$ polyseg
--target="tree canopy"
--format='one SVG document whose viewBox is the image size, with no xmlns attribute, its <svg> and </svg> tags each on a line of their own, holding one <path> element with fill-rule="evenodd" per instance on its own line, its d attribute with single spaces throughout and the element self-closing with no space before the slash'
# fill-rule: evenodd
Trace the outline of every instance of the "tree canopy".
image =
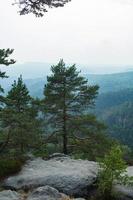
<svg viewBox="0 0 133 200">
<path fill-rule="evenodd" d="M 31 13 L 35 14 L 37 17 L 41 17 L 45 14 L 44 13 L 48 11 L 48 8 L 53 8 L 62 7 L 71 0 L 16 0 L 15 3 L 15 4 L 19 5 L 20 9 L 20 15 L 23 15 Z"/>
<path fill-rule="evenodd" d="M 14 82 L 11 89 L 8 93 L 6 97 L 6 104 L 5 106 L 0 113 L 1 120 L 1 124 L 4 129 L 8 127 L 8 134 L 3 131 L 3 135 L 4 139 L 7 134 L 6 139 L 6 145 L 10 146 L 10 150 L 12 148 L 16 150 L 16 152 L 20 152 L 22 153 L 30 147 L 35 145 L 35 142 L 37 142 L 39 138 L 39 136 L 38 132 L 41 132 L 39 128 L 38 128 L 40 124 L 40 120 L 38 119 L 37 118 L 38 112 L 32 105 L 32 99 L 26 86 L 23 82 L 22 77 L 21 75 L 16 82 L 15 80 Z"/>
<path fill-rule="evenodd" d="M 0 49 L 0 65 L 4 65 L 8 66 L 8 65 L 16 63 L 15 62 L 15 60 L 9 58 L 11 54 L 12 54 L 14 50 L 12 49 L 8 49 L 10 48 L 6 49 Z M 2 72 L 0 68 L 0 78 L 3 78 L 1 79 L 6 78 L 9 76 L 6 76 L 6 72 Z M 0 93 L 5 91 L 3 89 L 0 84 Z M 0 94 L 0 102 L 4 101 L 3 100 L 3 98 Z"/>
<path fill-rule="evenodd" d="M 87 116 L 88 112 L 87 113 L 88 108 L 94 105 L 95 99 L 98 93 L 98 86 L 96 85 L 92 86 L 88 85 L 88 80 L 78 74 L 81 72 L 78 72 L 75 65 L 69 66 L 71 67 L 66 67 L 65 63 L 61 60 L 56 66 L 51 66 L 52 75 L 47 77 L 47 85 L 45 86 L 44 93 L 45 99 L 44 97 L 45 106 L 46 110 L 45 111 L 48 115 L 49 124 L 52 123 L 53 128 L 50 129 L 55 131 L 57 135 L 63 135 L 63 151 L 66 155 L 68 152 L 67 145 L 68 147 L 68 135 L 71 131 L 73 136 L 77 135 L 80 137 L 81 132 L 88 133 L 93 131 L 96 123 L 89 123 L 90 117 Z M 91 122 L 94 121 L 91 117 Z M 78 126 L 77 122 L 78 120 Z"/>
</svg>

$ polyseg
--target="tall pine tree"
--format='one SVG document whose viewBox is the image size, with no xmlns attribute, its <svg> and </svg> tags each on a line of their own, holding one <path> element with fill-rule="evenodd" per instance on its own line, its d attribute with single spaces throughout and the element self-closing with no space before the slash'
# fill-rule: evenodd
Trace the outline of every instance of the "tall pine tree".
<svg viewBox="0 0 133 200">
<path fill-rule="evenodd" d="M 13 147 L 16 151 L 17 152 L 23 153 L 31 148 L 33 148 L 36 143 L 37 143 L 39 135 L 40 127 L 39 128 L 40 122 L 38 118 L 37 120 L 38 111 L 32 107 L 32 99 L 29 94 L 29 92 L 25 84 L 23 83 L 22 76 L 20 76 L 17 81 L 14 81 L 14 83 L 6 98 L 6 105 L 1 113 L 2 123 L 3 127 L 9 127 L 8 138 L 8 144 L 11 145 L 11 149 Z"/>
<path fill-rule="evenodd" d="M 68 152 L 68 139 L 74 134 L 79 131 L 85 122 L 83 119 L 83 115 L 86 116 L 86 123 L 84 127 L 84 131 L 85 130 L 85 126 L 88 126 L 87 121 L 88 108 L 94 105 L 94 101 L 98 93 L 98 91 L 99 87 L 97 85 L 91 86 L 88 85 L 88 81 L 84 77 L 80 76 L 80 72 L 78 72 L 75 65 L 69 66 L 71 67 L 66 67 L 64 62 L 61 59 L 60 62 L 55 66 L 51 66 L 52 75 L 47 77 L 47 84 L 45 85 L 44 92 L 45 114 L 47 114 L 48 123 L 52 127 L 48 129 L 52 131 L 52 135 L 57 134 L 55 135 L 60 135 L 62 136 L 63 148 L 63 153 L 67 154 Z M 74 122 L 78 121 L 76 120 L 80 120 L 80 122 L 77 126 L 73 127 Z M 82 120 L 83 124 L 79 126 Z M 82 129 L 80 132 L 81 133 Z"/>
</svg>

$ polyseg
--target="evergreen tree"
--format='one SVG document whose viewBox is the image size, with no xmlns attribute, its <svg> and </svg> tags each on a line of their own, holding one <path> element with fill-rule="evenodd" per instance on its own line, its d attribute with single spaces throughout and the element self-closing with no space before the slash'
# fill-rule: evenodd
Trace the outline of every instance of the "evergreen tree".
<svg viewBox="0 0 133 200">
<path fill-rule="evenodd" d="M 9 59 L 9 56 L 13 53 L 13 49 L 5 49 L 7 50 L 3 49 L 0 49 L 0 65 L 6 65 L 7 66 L 11 64 L 14 64 L 16 62 L 12 59 Z M 1 71 L 0 69 L 0 78 L 1 78 L 4 79 L 2 78 L 7 78 L 6 73 Z M 3 94 L 4 90 L 1 86 L 0 84 L 0 93 L 2 92 Z M 3 102 L 3 97 L 0 95 L 0 103 Z"/>
<path fill-rule="evenodd" d="M 34 146 L 38 142 L 40 127 L 40 122 L 37 118 L 38 111 L 32 106 L 32 99 L 29 94 L 29 92 L 25 84 L 23 83 L 22 76 L 18 77 L 18 81 L 14 81 L 14 83 L 6 98 L 6 104 L 5 108 L 1 111 L 2 124 L 4 127 L 8 127 L 9 131 L 8 132 L 8 144 L 10 145 L 21 153 L 23 153 Z"/>
<path fill-rule="evenodd" d="M 63 139 L 63 151 L 66 155 L 68 152 L 68 141 L 69 137 L 72 137 L 72 133 L 76 138 L 76 133 L 78 132 L 79 137 L 84 129 L 84 133 L 86 129 L 89 125 L 89 120 L 87 120 L 88 110 L 90 106 L 91 108 L 94 104 L 94 101 L 98 93 L 98 89 L 99 87 L 97 85 L 91 86 L 88 85 L 88 80 L 87 80 L 83 77 L 79 75 L 81 73 L 77 71 L 75 64 L 69 67 L 66 67 L 64 62 L 61 59 L 60 62 L 55 66 L 51 66 L 52 75 L 47 77 L 47 85 L 45 85 L 44 93 L 45 99 L 44 97 L 45 109 L 45 114 L 47 114 L 48 124 L 52 125 L 51 126 L 48 130 L 52 130 L 52 135 L 61 135 Z M 73 126 L 78 119 L 80 121 L 79 122 L 77 126 Z M 87 117 L 83 120 L 83 115 Z M 82 128 L 83 123 L 84 123 L 84 127 Z M 92 125 L 90 127 L 92 130 Z M 95 127 L 95 123 L 94 125 L 93 127 Z"/>
<path fill-rule="evenodd" d="M 23 82 L 22 77 L 21 75 L 18 79 L 18 81 L 14 81 L 14 82 L 11 89 L 8 93 L 7 98 L 8 108 L 10 108 L 10 107 L 15 110 L 15 111 L 20 113 L 26 110 L 31 99 L 30 94 L 29 96 L 29 92 L 25 84 Z"/>
<path fill-rule="evenodd" d="M 11 64 L 14 64 L 16 62 L 12 59 L 9 59 L 9 57 L 13 52 L 15 50 L 11 49 L 5 49 L 7 50 L 3 49 L 0 49 L 0 65 L 6 65 L 7 66 Z"/>
</svg>

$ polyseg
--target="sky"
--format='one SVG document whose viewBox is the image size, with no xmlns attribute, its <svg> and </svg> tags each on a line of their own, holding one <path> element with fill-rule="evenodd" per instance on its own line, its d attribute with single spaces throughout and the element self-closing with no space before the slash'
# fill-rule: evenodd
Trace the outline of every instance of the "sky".
<svg viewBox="0 0 133 200">
<path fill-rule="evenodd" d="M 61 57 L 68 63 L 79 63 L 85 65 L 97 65 L 101 66 L 103 65 L 116 66 L 133 65 L 133 0 L 72 0 L 72 2 L 67 4 L 64 8 L 50 9 L 43 18 L 37 18 L 31 14 L 24 16 L 19 16 L 18 11 L 18 7 L 12 6 L 13 0 L 1 0 L 0 23 L 0 48 L 7 48 L 9 47 L 15 49 L 13 56 L 17 61 L 18 63 L 25 62 L 39 62 L 56 63 Z"/>
</svg>

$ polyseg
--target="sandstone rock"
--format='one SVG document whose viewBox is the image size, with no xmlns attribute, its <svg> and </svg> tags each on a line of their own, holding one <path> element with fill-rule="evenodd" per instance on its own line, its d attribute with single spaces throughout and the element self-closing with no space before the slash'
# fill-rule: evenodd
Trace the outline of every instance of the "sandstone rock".
<svg viewBox="0 0 133 200">
<path fill-rule="evenodd" d="M 75 198 L 77 199 L 73 199 L 76 200 L 86 200 L 83 198 Z"/>
<path fill-rule="evenodd" d="M 32 161 L 30 161 L 24 166 L 22 170 L 18 175 L 10 177 L 4 181 L 3 186 L 7 188 L 22 189 L 28 189 L 35 188 L 48 185 L 55 188 L 61 192 L 68 195 L 73 196 L 81 197 L 87 195 L 89 187 L 95 182 L 97 175 L 98 171 L 98 167 L 96 163 L 94 162 L 89 161 L 85 160 L 78 160 L 70 159 L 69 157 L 65 157 L 57 158 L 57 157 L 46 161 L 39 158 Z"/>
<path fill-rule="evenodd" d="M 61 193 L 57 190 L 56 189 L 49 186 L 44 186 L 40 187 L 34 190 L 33 191 L 27 199 L 28 200 L 70 200 L 70 198 L 66 195 L 62 193 Z M 71 199 L 74 200 L 86 200 L 82 198 L 80 198 L 72 199 L 74 198 Z"/>
<path fill-rule="evenodd" d="M 69 158 L 69 156 L 62 153 L 55 153 L 51 155 L 50 154 L 49 159 L 58 158 L 59 160 L 62 156 L 63 157 L 67 158 L 65 157 Z"/>
<path fill-rule="evenodd" d="M 20 200 L 20 196 L 17 192 L 9 190 L 3 190 L 5 191 L 1 191 L 0 194 L 0 200 Z"/>
<path fill-rule="evenodd" d="M 67 196 L 61 193 L 59 193 L 59 191 L 49 186 L 42 186 L 44 187 L 40 187 L 34 190 L 31 194 L 27 199 L 28 200 L 61 200 L 65 199 L 64 200 L 68 198 Z"/>
</svg>

